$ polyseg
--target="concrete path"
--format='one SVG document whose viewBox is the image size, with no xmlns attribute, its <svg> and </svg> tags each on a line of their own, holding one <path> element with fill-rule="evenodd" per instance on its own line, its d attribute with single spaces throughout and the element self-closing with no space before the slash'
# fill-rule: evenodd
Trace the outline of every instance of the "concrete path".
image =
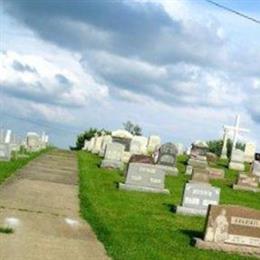
<svg viewBox="0 0 260 260">
<path fill-rule="evenodd" d="M 31 162 L 12 177 L 0 187 L 0 227 L 11 227 L 15 230 L 13 234 L 4 234 L 0 233 L 0 260 L 83 260 L 108 259 L 102 244 L 97 240 L 95 235 L 88 224 L 79 217 L 79 208 L 77 178 L 77 162 L 76 157 L 73 153 L 65 151 L 55 150 L 41 156 Z"/>
</svg>

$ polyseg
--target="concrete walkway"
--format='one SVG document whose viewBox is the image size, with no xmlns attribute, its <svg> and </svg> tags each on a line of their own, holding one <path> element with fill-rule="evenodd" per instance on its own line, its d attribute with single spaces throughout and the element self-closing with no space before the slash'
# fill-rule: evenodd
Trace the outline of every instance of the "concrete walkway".
<svg viewBox="0 0 260 260">
<path fill-rule="evenodd" d="M 88 224 L 79 217 L 79 208 L 77 178 L 77 163 L 76 156 L 70 152 L 55 150 L 41 156 L 31 162 L 0 187 L 0 227 L 11 227 L 15 230 L 13 234 L 4 234 L 0 233 L 0 260 L 83 260 L 108 259 L 102 244 L 97 240 L 95 235 Z"/>
</svg>

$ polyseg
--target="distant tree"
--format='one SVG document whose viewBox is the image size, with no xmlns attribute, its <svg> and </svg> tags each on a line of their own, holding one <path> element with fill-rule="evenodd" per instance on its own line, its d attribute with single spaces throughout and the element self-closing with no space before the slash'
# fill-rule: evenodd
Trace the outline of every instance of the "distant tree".
<svg viewBox="0 0 260 260">
<path fill-rule="evenodd" d="M 104 129 L 99 130 L 95 128 L 91 128 L 82 133 L 77 136 L 76 145 L 75 147 L 74 147 L 70 149 L 77 150 L 81 150 L 84 146 L 85 140 L 89 140 L 93 137 L 94 137 L 97 132 L 100 136 L 103 130 L 105 133 L 106 134 L 110 134 L 111 132 Z"/>
<path fill-rule="evenodd" d="M 219 156 L 221 155 L 221 153 L 223 145 L 223 140 L 210 140 L 212 141 L 208 141 L 207 143 L 209 147 L 209 152 L 211 152 Z M 229 138 L 227 141 L 227 155 L 229 159 L 231 155 L 232 143 L 232 142 Z M 242 142 L 237 142 L 236 148 L 242 150 L 242 152 L 245 148 L 245 144 L 241 143 Z"/>
<path fill-rule="evenodd" d="M 142 134 L 142 128 L 137 124 L 132 123 L 131 121 L 126 121 L 128 122 L 123 123 L 124 129 L 128 131 L 129 132 L 134 135 L 141 136 Z"/>
</svg>

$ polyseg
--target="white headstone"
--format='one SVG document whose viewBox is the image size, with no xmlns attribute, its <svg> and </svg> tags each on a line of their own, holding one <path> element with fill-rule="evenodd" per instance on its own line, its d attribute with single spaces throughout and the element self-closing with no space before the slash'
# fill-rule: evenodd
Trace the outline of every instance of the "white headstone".
<svg viewBox="0 0 260 260">
<path fill-rule="evenodd" d="M 256 150 L 256 145 L 253 143 L 246 143 L 245 150 L 245 162 L 252 163 L 254 160 L 254 158 Z"/>
<path fill-rule="evenodd" d="M 134 136 L 132 140 L 131 139 L 130 148 L 130 153 L 133 154 L 142 154 L 146 155 L 147 153 L 147 138 L 142 136 Z"/>
<path fill-rule="evenodd" d="M 156 149 L 157 147 L 161 145 L 161 139 L 160 137 L 155 135 L 151 135 L 148 139 L 147 150 L 148 153 L 153 153 Z"/>
</svg>

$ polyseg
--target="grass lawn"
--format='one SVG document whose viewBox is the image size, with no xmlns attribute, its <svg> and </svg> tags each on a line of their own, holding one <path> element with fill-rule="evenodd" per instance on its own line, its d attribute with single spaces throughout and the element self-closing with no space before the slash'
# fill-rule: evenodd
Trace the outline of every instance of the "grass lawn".
<svg viewBox="0 0 260 260">
<path fill-rule="evenodd" d="M 13 159 L 12 160 L 8 162 L 2 161 L 0 161 L 0 184 L 4 182 L 6 178 L 7 178 L 12 175 L 15 171 L 19 169 L 28 163 L 28 162 L 37 157 L 41 154 L 47 151 L 52 148 L 48 148 L 39 152 L 29 153 L 27 153 L 28 157 L 25 158 Z"/>
<path fill-rule="evenodd" d="M 179 177 L 166 177 L 166 187 L 171 191 L 170 195 L 123 191 L 117 190 L 117 184 L 124 181 L 123 173 L 119 171 L 102 169 L 97 166 L 100 164 L 101 159 L 97 156 L 81 151 L 78 153 L 80 173 L 80 190 L 81 212 L 82 216 L 91 224 L 99 239 L 103 242 L 108 253 L 113 259 L 132 259 L 136 260 L 145 259 L 216 259 L 252 259 L 252 258 L 218 252 L 200 250 L 192 246 L 192 237 L 202 237 L 205 219 L 201 217 L 193 217 L 174 214 L 171 209 L 176 205 L 179 205 L 181 202 L 184 185 L 188 178 L 184 176 L 185 162 L 185 157 L 179 158 L 177 165 L 180 171 Z M 235 171 L 227 170 L 225 161 L 220 161 L 217 166 L 226 168 L 226 178 L 222 181 L 212 181 L 213 185 L 221 188 L 221 204 L 236 204 L 255 208 L 260 210 L 260 194 L 232 190 L 231 185 L 235 179 L 237 174 Z"/>
</svg>

